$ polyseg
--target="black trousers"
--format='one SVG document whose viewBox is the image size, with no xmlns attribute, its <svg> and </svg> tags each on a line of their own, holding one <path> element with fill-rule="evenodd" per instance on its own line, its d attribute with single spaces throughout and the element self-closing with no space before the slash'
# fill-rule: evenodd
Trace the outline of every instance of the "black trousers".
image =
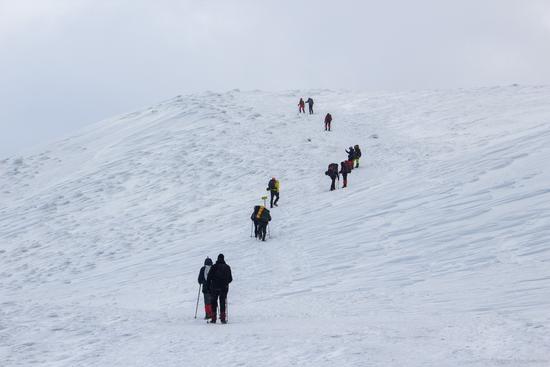
<svg viewBox="0 0 550 367">
<path fill-rule="evenodd" d="M 311 105 L 309 105 L 309 114 L 313 114 L 313 106 Z"/>
<path fill-rule="evenodd" d="M 335 185 L 336 177 L 332 178 L 331 176 L 332 183 L 331 181 L 331 186 L 330 190 L 332 191 L 336 189 Z"/>
<path fill-rule="evenodd" d="M 259 231 L 258 226 L 259 228 L 259 222 L 257 220 L 253 220 L 254 226 L 254 233 L 256 238 L 258 237 Z"/>
<path fill-rule="evenodd" d="M 217 316 L 218 301 L 219 299 L 220 318 L 222 320 L 226 320 L 226 302 L 228 291 L 229 290 L 220 290 L 218 291 L 214 291 L 212 294 L 212 307 L 213 319 L 211 320 L 216 320 Z"/>
<path fill-rule="evenodd" d="M 258 221 L 257 237 L 263 241 L 265 241 L 267 231 L 267 227 L 268 223 L 266 222 L 264 222 Z"/>
<path fill-rule="evenodd" d="M 279 192 L 278 192 L 274 190 L 270 190 L 271 194 L 270 207 L 273 208 L 273 205 L 277 205 L 277 203 L 279 199 Z M 274 200 L 275 197 L 275 202 Z"/>
</svg>

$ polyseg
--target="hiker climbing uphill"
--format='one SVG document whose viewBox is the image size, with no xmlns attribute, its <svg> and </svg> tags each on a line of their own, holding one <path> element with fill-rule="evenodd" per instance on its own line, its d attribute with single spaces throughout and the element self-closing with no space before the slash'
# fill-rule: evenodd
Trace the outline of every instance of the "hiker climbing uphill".
<svg viewBox="0 0 550 367">
<path fill-rule="evenodd" d="M 259 220 L 257 217 L 258 211 L 259 211 L 261 206 L 255 206 L 252 213 L 250 218 L 253 222 L 254 228 L 254 232 L 255 238 L 258 238 L 259 234 Z"/>
<path fill-rule="evenodd" d="M 211 259 L 207 257 L 204 262 L 204 266 L 200 269 L 198 277 L 198 283 L 202 285 L 202 290 L 204 301 L 205 315 L 205 319 L 212 319 L 212 298 L 211 293 L 206 281 L 210 270 L 213 263 Z"/>
<path fill-rule="evenodd" d="M 303 99 L 304 98 L 300 98 L 299 105 L 298 103 L 299 109 L 299 113 L 304 113 L 305 115 L 305 103 Z"/>
<path fill-rule="evenodd" d="M 325 173 L 325 175 L 329 176 L 331 179 L 331 186 L 330 191 L 334 191 L 336 188 L 335 183 L 337 178 L 339 180 L 338 168 L 338 164 L 336 163 L 333 163 L 329 164 L 328 169 Z"/>
<path fill-rule="evenodd" d="M 331 127 L 332 117 L 330 113 L 326 113 L 328 114 L 325 117 L 324 124 L 325 122 L 325 131 L 331 131 Z"/>
<path fill-rule="evenodd" d="M 347 176 L 350 172 L 348 164 L 346 161 L 342 161 L 341 164 L 340 173 L 342 176 L 343 180 L 343 184 L 342 188 L 346 188 L 347 186 Z"/>
<path fill-rule="evenodd" d="M 358 168 L 359 166 L 359 160 L 361 156 L 361 151 L 359 145 L 355 145 L 354 148 L 354 153 L 355 158 L 354 160 L 355 164 L 355 168 Z"/>
<path fill-rule="evenodd" d="M 226 324 L 226 303 L 229 283 L 233 280 L 230 266 L 225 263 L 224 256 L 223 254 L 219 254 L 216 262 L 210 269 L 207 279 L 207 287 L 212 293 L 212 317 L 210 323 L 216 323 L 217 315 L 218 299 L 219 301 L 220 319 L 222 324 Z"/>
<path fill-rule="evenodd" d="M 270 208 L 273 208 L 273 206 L 278 206 L 280 187 L 280 182 L 274 177 L 273 176 L 269 182 L 268 181 L 268 186 L 265 191 L 270 191 L 271 195 L 270 204 Z"/>
<path fill-rule="evenodd" d="M 306 102 L 308 105 L 309 113 L 310 115 L 314 113 L 313 110 L 314 101 L 313 100 L 311 97 L 309 97 Z"/>
<path fill-rule="evenodd" d="M 348 160 L 352 161 L 352 163 L 355 159 L 355 157 L 356 157 L 354 148 L 350 146 L 349 149 L 344 151 L 348 154 Z"/>
<path fill-rule="evenodd" d="M 349 150 L 345 150 L 345 151 L 348 155 L 348 159 L 345 162 L 349 172 L 347 173 L 351 173 L 354 167 L 354 162 L 356 154 L 354 149 L 353 147 L 349 147 Z"/>
<path fill-rule="evenodd" d="M 253 221 L 254 225 L 255 237 L 260 240 L 265 241 L 266 236 L 267 232 L 267 227 L 272 218 L 271 218 L 269 210 L 263 206 L 255 206 L 253 212 L 251 216 L 251 220 Z"/>
</svg>

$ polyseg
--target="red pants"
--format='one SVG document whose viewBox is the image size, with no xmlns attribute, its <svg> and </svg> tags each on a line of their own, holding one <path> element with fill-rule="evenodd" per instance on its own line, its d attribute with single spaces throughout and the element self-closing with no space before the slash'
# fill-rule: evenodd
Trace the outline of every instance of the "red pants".
<svg viewBox="0 0 550 367">
<path fill-rule="evenodd" d="M 203 293 L 204 299 L 205 312 L 206 318 L 211 318 L 212 316 L 212 304 L 211 306 L 212 296 L 208 293 Z"/>
<path fill-rule="evenodd" d="M 299 106 L 299 113 L 305 113 L 305 106 Z"/>
</svg>

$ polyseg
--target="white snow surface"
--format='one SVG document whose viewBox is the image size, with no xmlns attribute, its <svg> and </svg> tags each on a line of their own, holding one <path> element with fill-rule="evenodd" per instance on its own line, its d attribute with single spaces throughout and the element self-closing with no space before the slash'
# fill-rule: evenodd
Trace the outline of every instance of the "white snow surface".
<svg viewBox="0 0 550 367">
<path fill-rule="evenodd" d="M 452 366 L 550 366 L 550 86 L 511 86 L 462 90 L 395 93 L 359 93 L 318 90 L 274 93 L 233 91 L 180 96 L 141 111 L 103 121 L 32 155 L 0 159 L 0 366 L 30 366 Z M 203 319 L 202 297 L 197 320 L 193 318 L 198 288 L 197 275 L 206 255 L 214 258 L 222 252 L 234 273 L 229 295 L 229 325 L 208 325 Z M 250 238 L 250 215 L 273 175 L 281 181 L 280 207 L 272 209 L 271 239 L 263 243 Z M 330 180 L 324 173 L 329 163 L 344 161 L 346 148 L 357 143 L 362 147 L 361 167 L 350 174 L 348 188 L 329 192 Z M 296 103 L 301 96 L 315 98 L 316 115 L 298 116 Z M 325 112 L 333 113 L 333 132 L 322 131 Z"/>
</svg>

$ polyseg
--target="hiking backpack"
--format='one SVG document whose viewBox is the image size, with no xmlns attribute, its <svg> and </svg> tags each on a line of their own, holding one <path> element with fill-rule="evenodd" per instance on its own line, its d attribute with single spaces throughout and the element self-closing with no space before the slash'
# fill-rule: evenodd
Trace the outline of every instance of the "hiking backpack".
<svg viewBox="0 0 550 367">
<path fill-rule="evenodd" d="M 346 174 L 350 173 L 351 172 L 348 165 L 347 161 L 343 161 L 342 163 L 341 161 L 341 173 Z"/>
</svg>

